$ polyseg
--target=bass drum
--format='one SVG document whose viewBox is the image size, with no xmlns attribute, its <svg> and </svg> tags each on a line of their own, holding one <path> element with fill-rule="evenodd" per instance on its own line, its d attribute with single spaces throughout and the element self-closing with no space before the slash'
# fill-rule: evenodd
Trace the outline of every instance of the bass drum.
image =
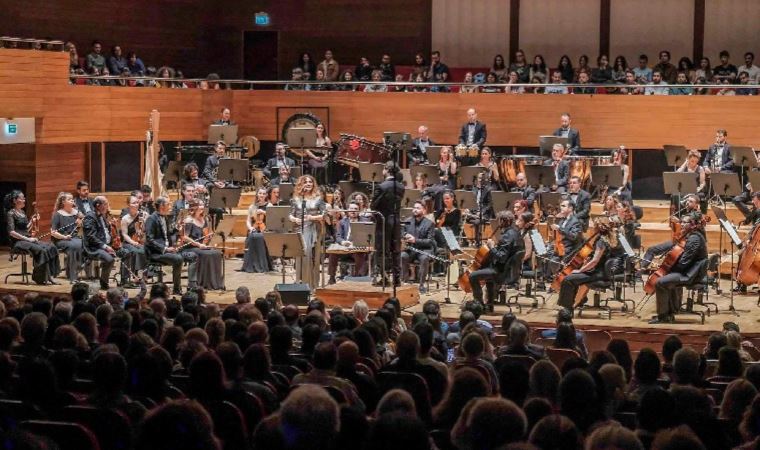
<svg viewBox="0 0 760 450">
<path fill-rule="evenodd" d="M 288 118 L 283 125 L 281 132 L 282 142 L 287 145 L 289 131 L 294 128 L 316 128 L 317 125 L 322 122 L 317 116 L 311 113 L 296 113 Z M 288 150 L 298 159 L 303 157 L 307 159 L 306 155 L 301 155 L 301 148 L 291 147 Z"/>
</svg>

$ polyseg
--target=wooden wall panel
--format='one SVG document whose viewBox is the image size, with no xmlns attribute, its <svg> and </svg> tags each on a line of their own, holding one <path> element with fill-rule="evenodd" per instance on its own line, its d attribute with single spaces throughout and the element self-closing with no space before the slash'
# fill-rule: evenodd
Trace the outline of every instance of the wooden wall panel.
<svg viewBox="0 0 760 450">
<path fill-rule="evenodd" d="M 713 65 L 719 64 L 719 51 L 728 50 L 731 55 L 731 60 L 737 67 L 744 64 L 743 54 L 748 51 L 755 53 L 757 63 L 760 50 L 757 45 L 760 40 L 760 29 L 757 25 L 757 21 L 760 16 L 760 2 L 753 0 L 708 0 L 705 4 L 705 37 L 704 54 L 709 57 Z"/>
<path fill-rule="evenodd" d="M 530 63 L 534 55 L 541 53 L 550 67 L 556 67 L 560 58 L 564 54 L 569 55 L 574 65 L 582 53 L 588 55 L 591 61 L 595 61 L 599 47 L 599 28 L 600 6 L 599 0 L 576 0 L 571 2 L 562 0 L 532 0 L 520 2 L 520 47 L 525 51 Z"/>
<path fill-rule="evenodd" d="M 651 0 L 614 0 L 611 6 L 610 53 L 611 63 L 617 54 L 625 56 L 630 66 L 638 64 L 638 56 L 643 53 L 648 55 L 650 66 L 656 64 L 660 50 L 669 50 L 671 54 L 671 61 L 674 65 L 683 55 L 692 58 L 694 17 L 694 0 L 671 0 L 667 1 Z"/>
<path fill-rule="evenodd" d="M 509 49 L 510 19 L 509 2 L 501 0 L 482 0 L 475 2 L 464 2 L 457 0 L 436 0 L 432 6 L 432 49 L 441 51 L 444 62 L 450 66 L 469 67 L 491 67 L 494 55 L 501 54 L 508 60 Z"/>
<path fill-rule="evenodd" d="M 73 192 L 76 186 L 76 182 L 82 179 L 86 179 L 86 143 L 68 143 L 66 144 L 39 144 L 35 146 L 35 158 L 34 165 L 36 197 L 41 214 L 41 229 L 45 230 L 49 227 L 53 211 L 55 201 L 59 192 Z"/>
</svg>

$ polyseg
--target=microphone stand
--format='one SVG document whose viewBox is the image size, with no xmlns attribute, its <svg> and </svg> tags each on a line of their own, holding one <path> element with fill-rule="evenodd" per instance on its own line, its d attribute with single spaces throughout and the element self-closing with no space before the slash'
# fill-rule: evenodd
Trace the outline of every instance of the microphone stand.
<svg viewBox="0 0 760 450">
<path fill-rule="evenodd" d="M 301 207 L 301 233 L 302 241 L 304 236 L 305 228 L 305 218 L 306 200 L 303 191 L 301 193 L 302 200 Z M 303 281 L 304 256 L 300 256 L 300 263 L 299 278 L 302 283 Z"/>
<path fill-rule="evenodd" d="M 484 228 L 483 219 L 483 188 L 482 183 L 478 188 L 479 197 L 478 200 L 478 225 L 476 231 L 476 246 L 480 248 L 482 241 L 482 232 Z"/>
</svg>

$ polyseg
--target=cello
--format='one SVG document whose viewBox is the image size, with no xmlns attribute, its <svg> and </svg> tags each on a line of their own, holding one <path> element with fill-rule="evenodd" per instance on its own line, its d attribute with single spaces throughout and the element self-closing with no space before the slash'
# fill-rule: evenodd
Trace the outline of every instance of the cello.
<svg viewBox="0 0 760 450">
<path fill-rule="evenodd" d="M 570 260 L 556 276 L 551 285 L 552 289 L 559 292 L 563 280 L 574 271 L 581 268 L 592 254 L 597 240 L 600 236 L 599 231 L 595 231 L 584 243 L 579 250 L 575 252 Z M 589 289 L 585 284 L 579 287 L 575 300 L 574 307 L 579 306 Z"/>
<path fill-rule="evenodd" d="M 458 286 L 466 293 L 472 293 L 472 286 L 470 282 L 470 275 L 471 273 L 480 269 L 487 263 L 490 252 L 490 248 L 484 244 L 476 251 L 474 258 L 470 265 L 458 278 Z M 502 228 L 501 223 L 499 226 L 494 229 L 488 239 L 492 238 L 498 230 Z"/>
<path fill-rule="evenodd" d="M 685 240 L 687 235 L 698 227 L 702 227 L 712 219 L 708 216 L 703 216 L 699 222 L 691 223 L 688 227 L 681 226 L 682 232 L 678 235 L 673 248 L 666 254 L 657 270 L 650 274 L 644 287 L 644 292 L 649 295 L 654 294 L 656 282 L 665 275 L 669 274 L 672 269 L 684 251 Z"/>
<path fill-rule="evenodd" d="M 735 278 L 738 282 L 748 286 L 757 283 L 760 278 L 760 226 L 756 225 L 748 235 L 748 238 L 744 244 L 742 253 L 740 257 L 736 271 L 736 276 Z"/>
</svg>

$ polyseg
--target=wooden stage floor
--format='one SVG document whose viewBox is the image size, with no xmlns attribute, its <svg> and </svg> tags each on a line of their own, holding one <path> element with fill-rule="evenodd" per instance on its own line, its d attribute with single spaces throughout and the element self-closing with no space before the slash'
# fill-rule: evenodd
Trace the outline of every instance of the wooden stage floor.
<svg viewBox="0 0 760 450">
<path fill-rule="evenodd" d="M 698 316 L 678 316 L 676 324 L 662 325 L 650 325 L 646 322 L 655 312 L 655 302 L 653 297 L 638 311 L 643 294 L 639 286 L 635 294 L 631 288 L 626 288 L 626 297 L 637 302 L 637 312 L 621 313 L 619 306 L 614 306 L 611 319 L 601 318 L 597 311 L 588 311 L 575 319 L 576 325 L 583 328 L 599 328 L 634 331 L 640 333 L 669 333 L 705 335 L 712 331 L 720 331 L 725 320 L 738 323 L 744 335 L 760 335 L 760 309 L 757 305 L 758 295 L 756 291 L 748 295 L 735 295 L 734 301 L 739 317 L 728 311 L 730 303 L 729 294 L 730 280 L 722 280 L 723 295 L 716 295 L 712 288 L 708 300 L 717 303 L 720 312 L 706 317 L 705 325 L 701 324 Z M 248 286 L 253 299 L 263 296 L 277 284 L 283 282 L 280 273 L 252 274 L 235 271 L 242 266 L 242 259 L 232 258 L 226 260 L 226 291 L 209 291 L 206 301 L 226 305 L 235 303 L 235 289 L 239 286 Z M 441 302 L 443 316 L 448 320 L 456 320 L 460 312 L 460 305 L 470 297 L 457 290 L 450 290 L 451 304 L 444 304 L 446 288 L 437 290 L 431 288 L 431 292 L 419 296 L 419 302 L 415 301 L 404 310 L 410 314 L 421 310 L 424 302 L 431 299 Z M 523 299 L 522 313 L 513 310 L 518 316 L 536 326 L 552 324 L 557 310 L 557 294 L 547 295 L 546 304 L 536 309 L 530 309 L 530 301 Z M 22 285 L 14 278 L 7 284 L 0 283 L 0 292 L 45 292 L 53 295 L 69 293 L 71 284 L 62 279 L 56 279 L 62 284 L 50 286 Z M 20 267 L 20 263 L 8 261 L 8 251 L 0 251 L 0 281 L 4 281 L 5 275 L 14 271 Z M 368 283 L 351 282 L 345 286 L 348 290 L 361 293 L 372 289 Z M 494 313 L 483 317 L 495 323 L 499 322 L 502 315 L 508 310 L 506 306 L 497 305 Z M 294 282 L 293 270 L 288 268 L 286 282 Z M 612 295 L 608 290 L 601 298 Z M 330 288 L 342 287 L 340 282 Z M 137 290 L 130 290 L 131 295 L 137 294 Z"/>
</svg>

